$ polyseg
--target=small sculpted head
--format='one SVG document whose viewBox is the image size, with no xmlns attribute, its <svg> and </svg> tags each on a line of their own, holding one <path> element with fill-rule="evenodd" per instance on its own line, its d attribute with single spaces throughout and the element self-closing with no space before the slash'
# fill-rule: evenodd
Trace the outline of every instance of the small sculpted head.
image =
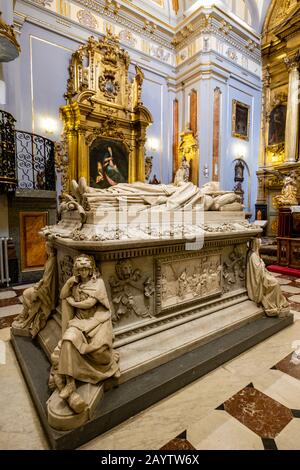
<svg viewBox="0 0 300 470">
<path fill-rule="evenodd" d="M 93 257 L 84 254 L 77 257 L 74 262 L 73 271 L 74 275 L 81 278 L 84 281 L 92 277 L 96 270 L 95 266 L 95 262 L 93 258 Z"/>
</svg>

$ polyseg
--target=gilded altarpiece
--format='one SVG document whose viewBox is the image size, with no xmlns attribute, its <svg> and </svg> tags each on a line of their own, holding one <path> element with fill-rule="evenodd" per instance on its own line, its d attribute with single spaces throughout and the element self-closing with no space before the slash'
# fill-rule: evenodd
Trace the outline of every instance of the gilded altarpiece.
<svg viewBox="0 0 300 470">
<path fill-rule="evenodd" d="M 278 228 L 278 209 L 274 203 L 274 198 L 281 193 L 285 177 L 293 173 L 300 174 L 299 151 L 299 101 L 298 92 L 294 85 L 298 82 L 300 62 L 299 50 L 300 46 L 299 20 L 300 10 L 300 3 L 296 0 L 272 0 L 264 27 L 262 45 L 263 67 L 263 98 L 261 128 L 261 146 L 259 168 L 257 173 L 258 179 L 258 193 L 256 211 L 256 216 L 262 212 L 267 215 L 268 222 L 267 229 L 267 236 L 276 237 Z M 298 199 L 300 196 L 300 191 L 298 191 Z"/>
<path fill-rule="evenodd" d="M 142 105 L 142 87 L 144 76 L 139 66 L 135 66 L 135 75 L 132 81 L 129 76 L 130 57 L 127 52 L 121 48 L 117 37 L 107 30 L 107 36 L 98 40 L 92 37 L 72 55 L 69 70 L 69 76 L 66 95 L 67 105 L 61 108 L 61 114 L 64 124 L 64 143 L 67 150 L 67 156 L 65 160 L 64 171 L 68 173 L 63 180 L 63 190 L 66 191 L 71 180 L 83 177 L 94 187 L 107 187 L 122 182 L 145 181 L 144 150 L 146 139 L 146 130 L 152 119 L 150 112 Z"/>
</svg>

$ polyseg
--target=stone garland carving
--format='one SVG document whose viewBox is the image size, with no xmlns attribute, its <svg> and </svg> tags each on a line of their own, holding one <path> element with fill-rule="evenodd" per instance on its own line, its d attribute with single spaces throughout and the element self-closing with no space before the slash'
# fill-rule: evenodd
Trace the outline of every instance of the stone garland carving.
<svg viewBox="0 0 300 470">
<path fill-rule="evenodd" d="M 56 255 L 56 250 L 52 247 L 51 243 L 47 242 L 46 247 L 48 258 L 46 262 L 43 276 L 41 280 L 33 286 L 25 290 L 22 297 L 23 309 L 22 313 L 15 320 L 12 325 L 13 333 L 22 335 L 22 330 L 24 335 L 29 334 L 34 338 L 45 326 L 49 317 L 56 306 L 58 295 L 57 268 Z"/>
<path fill-rule="evenodd" d="M 246 258 L 245 254 L 241 254 L 237 246 L 236 245 L 232 251 L 229 254 L 227 258 L 223 264 L 223 292 L 226 293 L 236 288 L 243 287 L 245 282 L 245 276 Z"/>
<path fill-rule="evenodd" d="M 73 259 L 74 258 L 69 255 L 65 255 L 59 263 L 60 273 L 59 279 L 60 283 L 60 286 L 63 286 L 72 275 L 73 267 L 73 263 L 74 263 Z"/>
<path fill-rule="evenodd" d="M 116 276 L 112 276 L 109 280 L 111 291 L 111 296 L 114 307 L 113 323 L 116 323 L 124 317 L 132 315 L 142 318 L 150 317 L 152 316 L 150 300 L 154 292 L 154 285 L 151 276 L 142 272 L 139 268 L 135 270 L 130 260 L 120 260 L 115 267 Z"/>
<path fill-rule="evenodd" d="M 49 387 L 53 390 L 57 390 L 61 400 L 65 400 L 73 411 L 78 414 L 82 413 L 88 405 L 77 391 L 77 381 L 98 384 L 111 377 L 119 378 L 120 374 L 118 364 L 119 356 L 113 349 L 113 334 L 110 307 L 104 281 L 98 274 L 93 256 L 81 255 L 74 260 L 73 276 L 67 280 L 61 291 L 62 309 L 62 339 L 51 356 L 52 364 L 49 381 Z"/>
</svg>

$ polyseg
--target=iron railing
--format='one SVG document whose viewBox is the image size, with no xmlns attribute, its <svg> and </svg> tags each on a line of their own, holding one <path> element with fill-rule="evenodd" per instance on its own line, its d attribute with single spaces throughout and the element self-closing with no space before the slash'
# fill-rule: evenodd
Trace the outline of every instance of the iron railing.
<svg viewBox="0 0 300 470">
<path fill-rule="evenodd" d="M 54 142 L 41 136 L 17 130 L 15 133 L 17 170 L 18 186 L 18 190 L 46 190 L 55 191 L 56 184 L 55 179 Z"/>
<path fill-rule="evenodd" d="M 0 109 L 0 192 L 12 191 L 16 189 L 17 181 L 16 177 L 15 154 L 15 120 L 13 116 L 9 113 Z"/>
</svg>

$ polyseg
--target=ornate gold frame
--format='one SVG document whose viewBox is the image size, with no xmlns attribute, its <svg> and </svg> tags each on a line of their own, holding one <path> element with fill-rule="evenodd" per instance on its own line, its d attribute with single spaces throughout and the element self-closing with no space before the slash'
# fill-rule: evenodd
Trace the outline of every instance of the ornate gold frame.
<svg viewBox="0 0 300 470">
<path fill-rule="evenodd" d="M 250 112 L 251 106 L 243 103 L 237 100 L 232 100 L 232 136 L 246 141 L 249 141 L 250 135 Z M 236 122 L 237 106 L 240 106 L 248 110 L 247 119 L 247 136 L 243 136 L 245 135 L 236 132 Z"/>
<path fill-rule="evenodd" d="M 146 129 L 152 121 L 152 117 L 148 109 L 144 107 L 141 98 L 144 76 L 142 70 L 136 65 L 134 80 L 130 83 L 128 70 L 131 62 L 128 53 L 120 47 L 118 38 L 108 30 L 105 38 L 97 40 L 92 37 L 72 55 L 66 97 L 68 104 L 61 108 L 61 116 L 64 123 L 64 144 L 67 149 L 68 163 L 65 167 L 68 173 L 63 190 L 68 191 L 71 179 L 77 180 L 81 177 L 85 177 L 89 184 L 89 148 L 96 138 L 103 137 L 122 142 L 128 150 L 128 182 L 145 181 L 144 149 L 146 140 Z"/>
</svg>

